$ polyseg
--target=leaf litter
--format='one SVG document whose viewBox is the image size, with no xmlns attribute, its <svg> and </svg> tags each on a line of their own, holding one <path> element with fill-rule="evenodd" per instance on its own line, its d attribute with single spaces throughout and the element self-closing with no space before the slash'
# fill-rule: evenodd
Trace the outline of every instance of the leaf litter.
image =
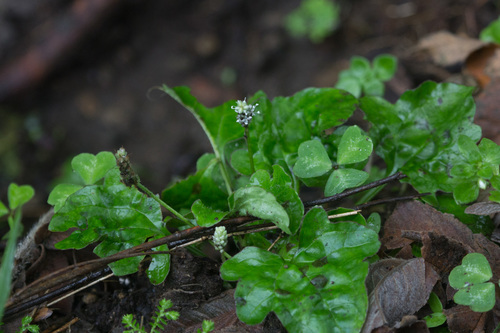
<svg viewBox="0 0 500 333">
<path fill-rule="evenodd" d="M 464 256 L 469 253 L 482 253 L 486 258 L 491 266 L 494 282 L 500 279 L 500 248 L 482 234 L 475 234 L 464 224 L 450 214 L 443 213 L 419 201 L 399 203 L 383 227 L 382 251 L 391 254 L 397 251 L 394 259 L 384 259 L 371 265 L 366 287 L 370 290 L 370 305 L 367 319 L 363 332 L 369 332 L 383 326 L 389 333 L 399 328 L 419 325 L 417 319 L 431 313 L 425 307 L 431 291 L 435 292 L 445 305 L 452 300 L 455 290 L 449 286 L 448 277 L 451 270 L 460 264 Z M 492 311 L 481 314 L 474 312 L 468 307 L 457 305 L 444 310 L 449 328 L 453 331 L 489 331 L 491 325 L 500 319 L 500 308 L 497 304 Z M 408 259 L 413 247 L 417 245 L 421 246 L 421 258 Z"/>
</svg>

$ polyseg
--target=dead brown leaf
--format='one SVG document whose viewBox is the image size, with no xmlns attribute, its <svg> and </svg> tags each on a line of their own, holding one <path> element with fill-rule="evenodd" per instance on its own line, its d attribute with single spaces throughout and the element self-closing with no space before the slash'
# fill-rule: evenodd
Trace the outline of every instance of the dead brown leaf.
<svg viewBox="0 0 500 333">
<path fill-rule="evenodd" d="M 499 144 L 500 144 L 500 113 L 498 106 L 500 103 L 500 94 L 498 93 L 500 90 L 500 77 L 491 81 L 476 98 L 476 115 L 474 121 L 482 128 L 483 136 L 492 140 Z"/>
<path fill-rule="evenodd" d="M 403 261 L 396 259 L 381 260 L 370 270 L 369 281 L 375 281 L 380 280 L 370 294 L 369 301 L 369 309 L 362 332 L 371 332 L 375 329 L 385 325 L 391 327 L 398 328 L 402 326 L 410 326 L 418 319 L 412 315 L 426 304 L 430 293 L 439 276 L 429 264 L 428 266 L 422 258 L 416 258 L 411 260 Z M 380 279 L 381 274 L 388 272 L 385 276 Z M 410 316 L 415 319 L 410 320 Z M 402 262 L 401 264 L 397 265 L 398 262 Z M 396 265 L 393 269 L 389 268 Z"/>
<path fill-rule="evenodd" d="M 485 330 L 486 319 L 491 314 L 487 313 L 480 313 L 472 311 L 469 307 L 460 305 L 459 305 L 449 309 L 443 309 L 447 319 L 448 328 L 453 332 L 484 332 Z"/>
<path fill-rule="evenodd" d="M 444 67 L 452 66 L 463 63 L 469 54 L 483 45 L 485 43 L 479 40 L 455 35 L 447 31 L 440 31 L 431 34 L 420 40 L 416 48 L 421 51 L 426 51 L 431 57 L 434 64 Z"/>
</svg>

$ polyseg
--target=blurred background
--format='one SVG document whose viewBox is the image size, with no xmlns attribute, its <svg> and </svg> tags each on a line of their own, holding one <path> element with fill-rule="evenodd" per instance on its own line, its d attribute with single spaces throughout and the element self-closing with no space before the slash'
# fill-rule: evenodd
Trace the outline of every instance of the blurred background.
<svg viewBox="0 0 500 333">
<path fill-rule="evenodd" d="M 446 30 L 458 35 L 476 38 L 481 30 L 499 16 L 498 1 L 474 0 L 379 0 L 309 0 L 312 19 L 304 10 L 304 0 L 174 0 L 167 1 L 107 0 L 4 0 L 0 2 L 0 198 L 5 202 L 8 183 L 32 184 L 37 195 L 28 207 L 27 216 L 36 217 L 47 209 L 46 199 L 55 182 L 69 175 L 71 157 L 83 152 L 114 151 L 122 146 L 129 152 L 133 165 L 143 181 L 154 192 L 160 192 L 172 181 L 193 171 L 198 157 L 211 149 L 203 132 L 189 112 L 154 88 L 163 84 L 171 86 L 188 85 L 200 102 L 211 107 L 232 99 L 242 99 L 262 89 L 270 97 L 289 95 L 309 86 L 334 87 L 340 70 L 348 68 L 350 56 L 359 55 L 371 59 L 384 52 L 399 57 L 399 67 L 395 78 L 387 84 L 386 97 L 393 102 L 407 89 L 413 88 L 426 79 L 442 80 L 446 74 L 417 67 L 413 53 L 419 40 L 431 32 Z"/>
</svg>

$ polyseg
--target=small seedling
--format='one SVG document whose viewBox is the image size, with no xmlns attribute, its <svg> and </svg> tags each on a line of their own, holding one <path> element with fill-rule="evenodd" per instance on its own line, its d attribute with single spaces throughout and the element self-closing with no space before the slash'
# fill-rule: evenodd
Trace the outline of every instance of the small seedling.
<svg viewBox="0 0 500 333">
<path fill-rule="evenodd" d="M 35 325 L 31 324 L 32 318 L 33 317 L 28 316 L 24 316 L 21 323 L 22 324 L 21 328 L 16 332 L 21 333 L 23 333 L 27 331 L 33 333 L 39 333 L 40 330 L 38 325 Z"/>
<path fill-rule="evenodd" d="M 491 282 L 487 282 L 493 277 L 491 268 L 485 256 L 479 253 L 470 253 L 463 258 L 462 264 L 454 268 L 449 275 L 449 280 L 450 286 L 458 290 L 454 297 L 454 301 L 458 304 L 466 305 L 476 312 L 486 312 L 491 310 L 495 304 L 495 285 Z"/>
<path fill-rule="evenodd" d="M 22 231 L 22 206 L 26 203 L 34 196 L 34 189 L 30 186 L 27 185 L 19 186 L 13 182 L 8 188 L 8 208 L 0 201 L 0 217 L 8 214 L 7 220 L 10 228 L 8 235 L 3 237 L 7 237 L 7 243 L 3 255 L 0 268 L 0 323 L 2 319 L 4 311 L 5 304 L 10 293 L 10 289 L 12 278 L 12 270 L 17 242 L 17 239 Z"/>
<path fill-rule="evenodd" d="M 179 317 L 179 312 L 175 311 L 166 311 L 174 305 L 171 300 L 162 299 L 159 304 L 157 308 L 158 308 L 150 323 L 151 328 L 149 332 L 152 333 L 158 333 L 165 329 L 163 325 L 167 325 L 167 320 L 177 320 Z M 122 322 L 129 329 L 124 331 L 126 333 L 147 333 L 146 329 L 139 324 L 138 324 L 136 320 L 132 314 L 123 315 Z"/>
<path fill-rule="evenodd" d="M 335 86 L 337 88 L 346 90 L 358 98 L 362 95 L 371 96 L 383 96 L 385 89 L 384 82 L 389 81 L 395 74 L 397 67 L 397 58 L 391 55 L 378 55 L 373 61 L 372 66 L 366 58 L 360 57 L 354 57 L 351 59 L 350 68 L 341 72 L 339 76 L 339 80 Z"/>
<path fill-rule="evenodd" d="M 302 37 L 306 36 L 314 43 L 320 43 L 337 28 L 340 17 L 340 7 L 334 2 L 330 0 L 303 0 L 299 8 L 290 13 L 285 20 L 285 26 L 291 36 L 298 37 Z"/>
<path fill-rule="evenodd" d="M 423 318 L 426 321 L 427 327 L 431 328 L 440 326 L 446 322 L 446 316 L 443 312 L 443 308 L 442 304 L 437 295 L 433 292 L 431 292 L 428 302 L 429 305 L 433 313 Z"/>
</svg>

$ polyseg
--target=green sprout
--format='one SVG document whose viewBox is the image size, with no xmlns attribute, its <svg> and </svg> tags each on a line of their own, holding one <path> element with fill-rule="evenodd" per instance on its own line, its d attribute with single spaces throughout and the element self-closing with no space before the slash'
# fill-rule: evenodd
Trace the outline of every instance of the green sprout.
<svg viewBox="0 0 500 333">
<path fill-rule="evenodd" d="M 462 264 L 454 268 L 449 275 L 449 282 L 452 288 L 459 289 L 454 296 L 454 301 L 458 304 L 466 305 L 476 312 L 486 312 L 491 310 L 495 304 L 495 285 L 488 281 L 493 277 L 490 265 L 484 255 L 477 253 L 470 253 L 463 258 Z"/>
<path fill-rule="evenodd" d="M 379 96 L 383 96 L 385 91 L 384 82 L 389 81 L 395 74 L 397 67 L 397 58 L 391 55 L 386 54 L 375 57 L 371 65 L 367 58 L 359 57 L 351 57 L 350 68 L 341 72 L 339 76 L 339 80 L 335 86 L 337 88 L 346 90 L 358 98 L 362 95 Z"/>
<path fill-rule="evenodd" d="M 166 311 L 174 305 L 171 300 L 162 299 L 157 307 L 159 309 L 155 313 L 150 324 L 151 328 L 149 332 L 152 333 L 158 333 L 165 329 L 163 325 L 167 325 L 167 320 L 177 320 L 180 316 L 179 312 L 175 311 Z M 126 333 L 145 333 L 147 332 L 144 327 L 137 323 L 137 321 L 132 314 L 123 315 L 122 322 L 129 330 L 123 331 Z"/>
<path fill-rule="evenodd" d="M 285 26 L 288 32 L 294 37 L 302 37 L 306 36 L 314 43 L 320 43 L 336 29 L 339 22 L 340 8 L 335 2 L 328 0 L 303 0 L 299 8 L 290 13 L 285 20 Z"/>
</svg>

